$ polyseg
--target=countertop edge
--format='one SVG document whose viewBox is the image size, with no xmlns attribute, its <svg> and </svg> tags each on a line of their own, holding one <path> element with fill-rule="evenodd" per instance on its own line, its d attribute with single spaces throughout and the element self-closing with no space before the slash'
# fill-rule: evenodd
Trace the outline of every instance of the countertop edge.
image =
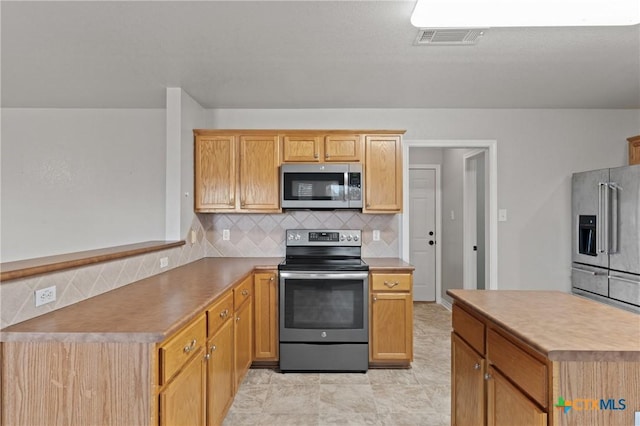
<svg viewBox="0 0 640 426">
<path fill-rule="evenodd" d="M 560 350 L 545 348 L 541 344 L 522 334 L 521 332 L 492 315 L 485 310 L 464 299 L 462 295 L 456 294 L 456 290 L 462 289 L 449 289 L 446 293 L 457 302 L 475 311 L 484 316 L 489 320 L 509 332 L 536 351 L 545 356 L 551 361 L 556 362 L 640 362 L 640 351 L 606 349 L 602 350 L 588 350 L 572 349 Z M 500 291 L 498 290 L 484 290 L 487 291 Z"/>
</svg>

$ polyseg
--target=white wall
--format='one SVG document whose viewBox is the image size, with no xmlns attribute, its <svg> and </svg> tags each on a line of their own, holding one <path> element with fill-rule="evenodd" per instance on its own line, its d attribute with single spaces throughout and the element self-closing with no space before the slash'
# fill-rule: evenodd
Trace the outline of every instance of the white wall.
<svg viewBox="0 0 640 426">
<path fill-rule="evenodd" d="M 498 140 L 498 207 L 508 209 L 508 222 L 500 222 L 498 232 L 499 287 L 503 289 L 558 289 L 568 291 L 570 287 L 570 180 L 571 172 L 627 164 L 627 137 L 640 134 L 640 110 L 560 110 L 538 109 L 533 110 L 417 109 L 369 109 L 257 110 L 222 109 L 208 111 L 207 127 L 226 128 L 337 128 L 406 129 L 405 139 L 419 140 L 438 139 L 475 139 Z"/>
<path fill-rule="evenodd" d="M 440 238 L 442 257 L 442 276 L 441 296 L 450 300 L 446 293 L 447 289 L 458 288 L 463 288 L 463 250 L 464 238 L 463 231 L 464 213 L 463 182 L 464 178 L 463 157 L 467 149 L 446 149 L 443 153 L 442 176 L 442 234 Z M 450 216 L 453 211 L 453 220 Z"/>
<path fill-rule="evenodd" d="M 1 247 L 0 258 L 2 262 L 146 241 L 164 239 L 165 211 L 165 109 L 2 109 L 1 196 Z"/>
</svg>

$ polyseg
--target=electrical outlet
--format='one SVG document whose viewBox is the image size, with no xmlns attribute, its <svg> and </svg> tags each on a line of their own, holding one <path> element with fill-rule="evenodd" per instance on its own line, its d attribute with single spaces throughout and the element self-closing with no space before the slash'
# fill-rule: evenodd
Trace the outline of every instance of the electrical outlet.
<svg viewBox="0 0 640 426">
<path fill-rule="evenodd" d="M 373 230 L 373 241 L 380 241 L 380 231 L 378 230 Z"/>
<path fill-rule="evenodd" d="M 192 229 L 190 232 L 191 244 L 195 244 L 197 240 L 197 235 L 196 231 Z"/>
<path fill-rule="evenodd" d="M 52 302 L 56 301 L 56 286 L 51 286 L 46 288 L 35 291 L 35 305 L 36 307 Z"/>
<path fill-rule="evenodd" d="M 164 257 L 160 258 L 160 268 L 164 268 L 168 266 L 168 257 Z"/>
<path fill-rule="evenodd" d="M 223 229 L 223 240 L 225 241 L 229 241 L 230 239 L 230 230 L 228 229 Z"/>
</svg>

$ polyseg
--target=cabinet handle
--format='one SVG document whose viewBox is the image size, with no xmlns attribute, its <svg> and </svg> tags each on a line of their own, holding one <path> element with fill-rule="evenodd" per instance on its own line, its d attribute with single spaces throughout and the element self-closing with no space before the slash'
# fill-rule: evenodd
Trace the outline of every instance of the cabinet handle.
<svg viewBox="0 0 640 426">
<path fill-rule="evenodd" d="M 319 154 L 318 153 L 314 153 L 314 158 L 316 158 L 316 160 L 319 156 Z"/>
<path fill-rule="evenodd" d="M 488 373 L 485 373 L 484 375 L 484 379 L 487 380 L 491 379 L 492 376 Z"/>
<path fill-rule="evenodd" d="M 210 358 L 210 354 L 208 353 L 207 353 L 204 355 L 204 359 L 207 360 L 211 359 Z"/>
<path fill-rule="evenodd" d="M 230 203 L 228 204 L 233 205 L 235 204 L 235 197 L 236 196 L 232 195 L 230 197 Z"/>
<path fill-rule="evenodd" d="M 475 363 L 473 367 L 474 370 L 479 370 L 481 367 L 482 366 L 478 363 Z"/>
<path fill-rule="evenodd" d="M 241 293 L 243 296 L 247 296 L 249 293 L 247 289 L 243 289 Z"/>
<path fill-rule="evenodd" d="M 185 346 L 183 350 L 185 353 L 189 353 L 193 350 L 195 349 L 197 341 L 195 340 L 197 339 L 193 339 L 190 344 L 190 345 Z"/>
<path fill-rule="evenodd" d="M 239 315 L 237 318 L 236 316 L 236 321 L 237 323 L 240 319 Z"/>
<path fill-rule="evenodd" d="M 368 208 L 372 207 L 371 206 L 370 203 L 367 203 L 366 206 Z"/>
<path fill-rule="evenodd" d="M 212 352 L 216 351 L 217 348 L 215 344 L 213 345 L 211 345 L 210 350 L 210 352 Z"/>
<path fill-rule="evenodd" d="M 223 310 L 225 311 L 220 312 L 219 316 L 222 318 L 226 318 L 228 316 L 229 310 L 227 309 Z"/>
<path fill-rule="evenodd" d="M 373 296 L 373 300 L 374 302 L 377 301 L 377 297 L 375 296 Z"/>
<path fill-rule="evenodd" d="M 270 278 L 271 283 L 272 282 L 274 281 L 274 277 L 272 275 Z"/>
<path fill-rule="evenodd" d="M 388 288 L 392 288 L 398 285 L 399 283 L 399 281 L 387 282 L 389 281 L 384 281 L 384 285 L 388 287 Z"/>
<path fill-rule="evenodd" d="M 329 153 L 326 153 L 325 155 L 325 159 L 326 157 L 327 159 L 331 157 L 330 156 Z"/>
</svg>

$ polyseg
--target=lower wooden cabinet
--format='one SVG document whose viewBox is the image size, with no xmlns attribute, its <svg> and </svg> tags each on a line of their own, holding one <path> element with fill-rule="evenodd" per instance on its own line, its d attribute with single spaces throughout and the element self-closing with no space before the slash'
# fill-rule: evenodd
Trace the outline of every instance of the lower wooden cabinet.
<svg viewBox="0 0 640 426">
<path fill-rule="evenodd" d="M 205 426 L 205 389 L 206 371 L 203 353 L 204 352 L 201 348 L 187 364 L 180 373 L 176 375 L 174 380 L 170 382 L 160 394 L 159 399 L 160 410 L 159 421 L 160 426 L 186 425 L 201 426 Z"/>
<path fill-rule="evenodd" d="M 235 312 L 234 337 L 234 343 L 235 355 L 234 359 L 235 385 L 236 391 L 252 363 L 253 353 L 253 329 L 252 325 L 253 317 L 253 304 L 250 298 Z"/>
<path fill-rule="evenodd" d="M 268 271 L 254 274 L 254 311 L 255 315 L 254 320 L 254 362 L 271 363 L 276 363 L 278 360 L 278 347 L 279 343 L 278 326 L 278 278 L 277 271 Z"/>
<path fill-rule="evenodd" d="M 485 394 L 484 371 L 485 359 L 454 333 L 452 333 L 451 359 L 453 375 L 451 383 L 451 390 L 452 400 L 451 415 L 452 425 L 483 425 L 485 418 Z M 462 401 L 466 403 L 458 403 Z"/>
<path fill-rule="evenodd" d="M 370 339 L 369 346 L 370 356 L 370 366 L 409 366 L 413 358 L 413 303 L 411 285 L 413 275 L 404 273 L 371 273 L 370 278 Z"/>
<path fill-rule="evenodd" d="M 525 426 L 547 426 L 547 415 L 507 379 L 494 368 L 490 366 L 487 378 L 487 404 L 488 408 L 487 417 L 487 425 L 492 426 L 510 426 L 514 425 Z M 480 423 L 467 423 L 470 424 L 482 424 Z"/>
<path fill-rule="evenodd" d="M 208 340 L 206 356 L 207 360 L 207 426 L 216 426 L 221 425 L 228 410 L 233 400 L 235 388 L 234 361 L 234 339 L 233 326 L 234 322 L 229 318 L 213 336 Z"/>
</svg>

